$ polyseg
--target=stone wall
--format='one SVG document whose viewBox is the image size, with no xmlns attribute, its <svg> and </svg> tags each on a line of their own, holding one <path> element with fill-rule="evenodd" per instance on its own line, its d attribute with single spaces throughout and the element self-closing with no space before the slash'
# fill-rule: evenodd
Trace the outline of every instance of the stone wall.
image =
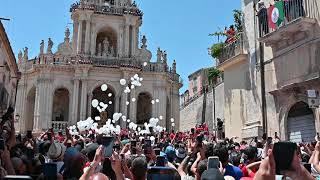
<svg viewBox="0 0 320 180">
<path fill-rule="evenodd" d="M 188 131 L 198 123 L 201 123 L 202 117 L 203 108 L 204 100 L 204 94 L 200 96 L 195 100 L 191 103 L 184 107 L 185 108 L 180 109 L 180 126 L 179 130 L 182 131 Z M 207 96 L 205 99 L 206 100 L 205 105 L 206 103 L 205 120 L 206 122 L 209 126 L 209 128 L 212 132 L 213 128 L 213 95 L 212 91 L 210 91 L 205 95 Z"/>
</svg>

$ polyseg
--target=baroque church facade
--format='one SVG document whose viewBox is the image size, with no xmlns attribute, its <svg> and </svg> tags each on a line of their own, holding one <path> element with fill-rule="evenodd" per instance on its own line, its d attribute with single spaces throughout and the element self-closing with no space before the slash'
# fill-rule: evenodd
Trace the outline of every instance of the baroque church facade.
<svg viewBox="0 0 320 180">
<path fill-rule="evenodd" d="M 17 97 L 15 113 L 20 116 L 20 121 L 16 125 L 16 130 L 22 132 L 29 130 L 37 132 L 51 128 L 58 129 L 63 129 L 67 126 L 74 125 L 77 121 L 102 115 L 104 120 L 111 118 L 114 113 L 120 112 L 133 122 L 142 125 L 152 117 L 162 117 L 158 124 L 169 129 L 179 129 L 179 90 L 182 85 L 182 81 L 176 71 L 176 61 L 173 62 L 172 67 L 167 66 L 167 53 L 158 49 L 155 61 L 151 61 L 153 55 L 147 48 L 147 40 L 144 35 L 139 44 L 139 29 L 142 24 L 143 12 L 130 0 L 82 0 L 71 5 L 70 11 L 73 22 L 73 32 L 66 28 L 64 42 L 59 44 L 57 52 L 52 52 L 53 40 L 49 38 L 45 52 L 45 41 L 41 40 L 39 56 L 33 59 L 28 59 L 28 48 L 24 48 L 24 53 L 20 52 L 18 56 L 18 66 L 21 73 L 21 78 L 18 84 Z M 125 93 L 126 86 L 121 86 L 119 82 L 121 78 L 128 81 L 136 74 L 143 78 L 142 87 L 131 88 L 131 93 Z M 90 105 L 93 98 L 109 104 L 107 110 L 102 114 Z M 101 84 L 108 84 L 107 92 L 101 92 Z M 118 121 L 121 127 L 126 128 L 128 122 Z M 175 127 L 171 127 L 172 117 L 175 121 Z M 157 99 L 157 103 L 150 103 Z M 72 33 L 72 40 L 69 38 Z"/>
</svg>

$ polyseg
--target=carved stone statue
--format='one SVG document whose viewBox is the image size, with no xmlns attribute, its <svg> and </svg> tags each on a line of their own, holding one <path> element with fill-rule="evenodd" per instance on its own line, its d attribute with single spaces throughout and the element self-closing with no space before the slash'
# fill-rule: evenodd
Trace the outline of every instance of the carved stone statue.
<svg viewBox="0 0 320 180">
<path fill-rule="evenodd" d="M 50 37 L 48 40 L 48 45 L 47 52 L 48 54 L 52 54 L 52 48 L 54 43 L 53 42 Z"/>
<path fill-rule="evenodd" d="M 23 58 L 25 61 L 28 61 L 28 48 L 26 46 L 24 49 L 24 53 Z"/>
<path fill-rule="evenodd" d="M 106 37 L 103 41 L 103 47 L 104 51 L 103 49 L 103 55 L 106 56 L 109 54 L 109 42 L 107 38 Z"/>
<path fill-rule="evenodd" d="M 115 48 L 112 46 L 111 45 L 110 52 L 111 56 L 114 57 L 115 57 Z"/>
<path fill-rule="evenodd" d="M 145 35 L 144 34 L 142 40 L 142 44 L 141 48 L 147 48 L 146 42 L 147 44 L 147 39 Z"/>
<path fill-rule="evenodd" d="M 167 54 L 165 50 L 162 54 L 164 64 L 165 63 L 166 65 L 167 61 Z"/>
<path fill-rule="evenodd" d="M 23 59 L 23 55 L 21 49 L 18 54 L 18 63 L 22 63 Z"/>
<path fill-rule="evenodd" d="M 160 47 L 158 47 L 157 52 L 157 62 L 161 62 L 162 51 L 161 51 Z"/>
<path fill-rule="evenodd" d="M 172 66 L 172 72 L 175 73 L 176 73 L 176 60 L 174 60 Z"/>
<path fill-rule="evenodd" d="M 66 28 L 65 33 L 65 39 L 64 37 L 65 42 L 69 42 L 70 32 L 69 28 Z"/>
<path fill-rule="evenodd" d="M 40 44 L 40 54 L 41 56 L 44 52 L 44 40 L 42 40 Z"/>
</svg>

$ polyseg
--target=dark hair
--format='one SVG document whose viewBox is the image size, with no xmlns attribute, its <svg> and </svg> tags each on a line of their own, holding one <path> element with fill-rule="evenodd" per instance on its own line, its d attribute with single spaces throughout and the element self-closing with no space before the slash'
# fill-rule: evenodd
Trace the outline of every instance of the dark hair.
<svg viewBox="0 0 320 180">
<path fill-rule="evenodd" d="M 86 160 L 85 156 L 81 153 L 77 153 L 76 155 L 70 158 L 69 163 L 65 163 L 65 170 L 63 174 L 64 179 L 76 178 L 79 180 L 83 173 L 83 168 L 85 164 Z"/>
<path fill-rule="evenodd" d="M 258 152 L 256 147 L 251 146 L 247 147 L 244 151 L 245 156 L 246 155 L 248 160 L 254 160 L 256 158 L 257 152 Z"/>
<path fill-rule="evenodd" d="M 236 152 L 232 152 L 230 155 L 229 161 L 235 166 L 239 166 L 240 165 L 241 155 L 241 154 Z"/>
<path fill-rule="evenodd" d="M 103 166 L 102 173 L 109 177 L 110 179 L 111 180 L 116 180 L 116 175 L 113 169 L 112 170 L 111 161 L 107 158 L 106 158 L 103 164 Z"/>
<path fill-rule="evenodd" d="M 213 156 L 214 147 L 212 143 L 208 143 L 210 144 L 207 144 L 205 152 L 205 157 L 207 158 L 211 156 Z"/>
<path fill-rule="evenodd" d="M 208 160 L 206 159 L 201 161 L 198 163 L 198 164 L 197 168 L 199 176 L 201 177 L 202 173 L 206 170 L 207 170 L 207 168 Z"/>
<path fill-rule="evenodd" d="M 146 176 L 147 168 L 147 162 L 145 158 L 143 157 L 139 157 L 135 158 L 132 162 L 131 168 L 131 172 L 133 172 L 133 176 L 136 177 L 133 179 L 140 180 L 144 180 L 145 176 Z"/>
<path fill-rule="evenodd" d="M 228 154 L 228 150 L 225 145 L 216 144 L 218 145 L 214 148 L 213 152 L 214 156 L 218 156 L 220 161 L 221 161 L 221 163 L 229 162 L 228 161 L 229 156 Z"/>
</svg>

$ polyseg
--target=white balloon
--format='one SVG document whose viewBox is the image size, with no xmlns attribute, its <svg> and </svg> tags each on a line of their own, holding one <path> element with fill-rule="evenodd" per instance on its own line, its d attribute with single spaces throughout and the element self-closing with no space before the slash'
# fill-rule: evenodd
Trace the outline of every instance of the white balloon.
<svg viewBox="0 0 320 180">
<path fill-rule="evenodd" d="M 174 118 L 172 118 L 170 119 L 172 123 L 174 122 Z"/>
<path fill-rule="evenodd" d="M 132 80 L 130 81 L 134 81 L 134 77 L 129 78 Z"/>
<path fill-rule="evenodd" d="M 130 123 L 130 119 L 128 119 L 127 122 Z"/>
<path fill-rule="evenodd" d="M 170 124 L 172 125 L 173 128 L 175 125 L 175 123 Z"/>
<path fill-rule="evenodd" d="M 141 76 L 140 81 L 143 81 L 143 78 Z"/>
<path fill-rule="evenodd" d="M 108 97 L 112 97 L 112 93 L 110 93 L 109 92 Z"/>
<path fill-rule="evenodd" d="M 117 121 L 113 120 L 112 119 L 112 123 L 115 123 Z"/>
<path fill-rule="evenodd" d="M 105 84 L 103 84 L 102 86 L 101 84 L 101 89 L 102 91 L 106 91 L 108 88 L 109 87 Z"/>
<path fill-rule="evenodd" d="M 159 119 L 162 120 L 163 118 L 163 116 L 159 116 Z"/>
<path fill-rule="evenodd" d="M 153 100 L 152 99 L 151 104 L 155 104 L 155 101 Z"/>
<path fill-rule="evenodd" d="M 126 120 L 126 116 L 124 116 L 120 117 L 123 119 L 124 122 Z"/>
<path fill-rule="evenodd" d="M 132 102 L 135 102 L 136 100 L 136 98 L 132 98 Z"/>
<path fill-rule="evenodd" d="M 102 102 L 101 102 L 98 104 L 102 107 L 104 107 L 106 105 Z"/>
<path fill-rule="evenodd" d="M 147 62 L 145 62 L 144 61 L 143 66 L 147 66 Z"/>
<path fill-rule="evenodd" d="M 138 74 L 135 74 L 134 76 L 134 80 L 135 79 L 139 78 Z"/>
<path fill-rule="evenodd" d="M 100 121 L 102 119 L 98 116 L 96 116 L 95 119 L 96 121 Z"/>
<path fill-rule="evenodd" d="M 134 89 L 135 87 L 135 85 L 131 85 L 131 89 Z"/>
<path fill-rule="evenodd" d="M 112 101 L 109 101 L 110 106 L 112 103 Z"/>
<path fill-rule="evenodd" d="M 129 105 L 131 103 L 128 101 L 127 100 L 126 105 Z"/>
<path fill-rule="evenodd" d="M 156 99 L 156 102 L 159 103 L 159 99 Z"/>
<path fill-rule="evenodd" d="M 126 83 L 126 80 L 125 79 L 121 79 L 120 82 L 120 83 L 123 87 Z"/>
<path fill-rule="evenodd" d="M 99 101 L 97 99 L 93 99 L 95 100 L 92 100 L 92 107 L 96 108 L 99 104 Z"/>
<path fill-rule="evenodd" d="M 138 127 L 137 131 L 138 130 L 139 133 L 141 131 L 141 127 Z"/>
</svg>

